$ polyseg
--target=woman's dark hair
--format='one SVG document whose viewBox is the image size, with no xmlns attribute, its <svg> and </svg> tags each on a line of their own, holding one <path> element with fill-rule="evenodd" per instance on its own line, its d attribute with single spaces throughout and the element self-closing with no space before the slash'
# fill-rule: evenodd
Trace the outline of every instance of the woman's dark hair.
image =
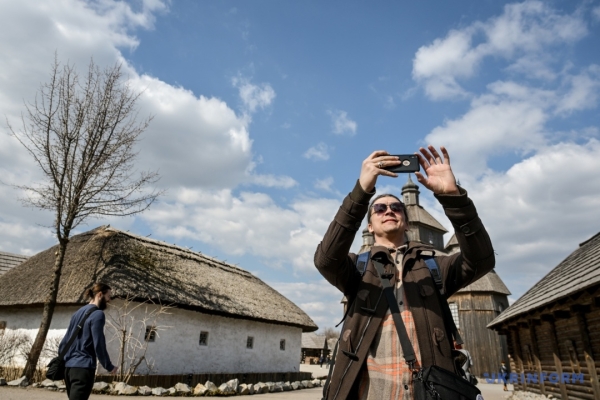
<svg viewBox="0 0 600 400">
<path fill-rule="evenodd" d="M 371 210 L 373 206 L 374 203 L 378 200 L 385 197 L 390 197 L 394 198 L 404 206 L 404 213 L 407 224 L 409 220 L 406 208 L 401 200 L 396 196 L 392 194 L 382 194 L 377 196 L 371 201 L 367 214 L 367 223 L 370 224 L 371 220 L 371 214 L 372 214 Z"/>
<path fill-rule="evenodd" d="M 86 290 L 85 294 L 93 300 L 98 293 L 106 294 L 110 289 L 111 291 L 111 287 L 103 283 L 95 283 L 92 287 Z"/>
</svg>

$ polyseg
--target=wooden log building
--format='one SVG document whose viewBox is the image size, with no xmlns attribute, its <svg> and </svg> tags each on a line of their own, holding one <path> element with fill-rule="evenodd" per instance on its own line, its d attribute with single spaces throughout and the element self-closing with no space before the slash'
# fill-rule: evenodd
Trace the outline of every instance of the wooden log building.
<svg viewBox="0 0 600 400">
<path fill-rule="evenodd" d="M 564 399 L 573 399 L 600 400 L 600 385 L 598 379 L 600 369 L 600 232 L 583 243 L 571 254 L 493 321 L 487 326 L 499 333 L 507 335 L 511 375 L 516 390 L 525 390 Z"/>
<path fill-rule="evenodd" d="M 336 338 L 331 338 L 327 340 L 326 335 L 313 332 L 304 332 L 302 335 L 302 343 L 301 348 L 302 354 L 301 363 L 306 364 L 317 364 L 320 358 L 323 357 L 331 356 L 337 340 Z"/>
<path fill-rule="evenodd" d="M 508 351 L 506 336 L 500 335 L 486 326 L 492 321 L 504 310 L 508 308 L 508 296 L 510 292 L 496 272 L 492 270 L 477 281 L 460 290 L 448 299 L 449 304 L 455 322 L 464 341 L 463 347 L 469 351 L 473 359 L 472 374 L 481 377 L 487 372 L 495 372 L 499 370 L 502 360 L 507 359 Z M 458 243 L 454 234 L 444 249 L 448 255 L 459 251 Z"/>
</svg>

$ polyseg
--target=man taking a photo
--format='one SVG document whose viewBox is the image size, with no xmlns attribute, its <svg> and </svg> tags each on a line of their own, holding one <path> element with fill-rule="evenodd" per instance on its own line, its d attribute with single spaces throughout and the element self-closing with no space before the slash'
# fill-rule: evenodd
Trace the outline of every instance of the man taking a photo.
<svg viewBox="0 0 600 400">
<path fill-rule="evenodd" d="M 381 280 L 370 258 L 363 270 L 357 269 L 357 254 L 348 253 L 362 220 L 367 214 L 368 230 L 374 235 L 374 243 L 370 254 L 385 260 L 385 272 L 392 276 L 390 280 L 403 321 L 416 356 L 416 368 L 434 365 L 456 373 L 451 351 L 453 337 L 444 324 L 442 304 L 449 296 L 483 276 L 494 267 L 495 259 L 490 239 L 467 192 L 458 186 L 450 165 L 450 158 L 445 148 L 441 147 L 442 157 L 432 145 L 428 149 L 420 148 L 419 161 L 424 173 L 415 172 L 419 182 L 434 194 L 454 228 L 461 252 L 449 256 L 436 253 L 433 247 L 417 242 L 407 242 L 406 232 L 409 228 L 406 209 L 400 199 L 390 194 L 379 195 L 368 205 L 375 192 L 375 185 L 379 176 L 398 177 L 384 168 L 401 164 L 398 158 L 385 151 L 375 151 L 363 161 L 359 179 L 351 193 L 346 197 L 316 251 L 315 264 L 320 273 L 347 297 L 349 306 L 339 343 L 330 383 L 324 390 L 324 399 L 394 400 L 413 399 L 413 374 L 403 357 L 399 338 L 386 298 L 382 295 Z M 444 296 L 440 292 L 424 259 L 432 256 L 439 267 Z"/>
</svg>

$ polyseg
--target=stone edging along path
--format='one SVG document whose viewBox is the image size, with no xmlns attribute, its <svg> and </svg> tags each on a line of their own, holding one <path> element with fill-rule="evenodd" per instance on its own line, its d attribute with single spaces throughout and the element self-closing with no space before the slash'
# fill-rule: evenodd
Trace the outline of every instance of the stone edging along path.
<svg viewBox="0 0 600 400">
<path fill-rule="evenodd" d="M 172 387 L 167 389 L 161 387 L 153 388 L 146 386 L 132 386 L 122 382 L 113 383 L 97 382 L 94 385 L 93 392 L 97 394 L 123 395 L 132 396 L 138 395 L 145 396 L 224 396 L 249 395 L 297 390 L 308 388 L 319 387 L 324 384 L 324 380 L 316 379 L 291 382 L 271 382 L 251 384 L 239 383 L 238 379 L 233 379 L 217 387 L 214 383 L 208 381 L 204 384 L 199 384 L 192 388 L 188 385 L 183 383 L 179 383 Z M 63 391 L 66 390 L 64 381 L 54 381 L 47 379 L 40 383 L 35 383 L 30 386 L 53 390 Z M 24 387 L 30 385 L 24 377 L 10 382 L 3 381 L 0 377 L 0 387 L 3 383 L 11 386 L 20 386 Z"/>
</svg>

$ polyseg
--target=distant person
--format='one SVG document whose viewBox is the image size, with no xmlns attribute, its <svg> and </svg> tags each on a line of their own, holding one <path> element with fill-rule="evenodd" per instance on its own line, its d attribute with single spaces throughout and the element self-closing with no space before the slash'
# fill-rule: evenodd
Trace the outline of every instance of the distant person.
<svg viewBox="0 0 600 400">
<path fill-rule="evenodd" d="M 320 368 L 322 368 L 324 362 L 324 358 L 322 355 L 319 359 Z"/>
<path fill-rule="evenodd" d="M 503 384 L 503 390 L 506 391 L 508 390 L 507 387 L 508 369 L 504 360 L 501 363 L 500 371 L 499 369 L 501 380 L 502 378 Z"/>
<path fill-rule="evenodd" d="M 85 322 L 76 339 L 65 355 L 65 384 L 69 400 L 87 400 L 91 394 L 95 378 L 97 359 L 106 370 L 114 375 L 119 369 L 112 364 L 106 348 L 106 342 L 104 333 L 105 315 L 103 311 L 111 300 L 111 289 L 107 284 L 97 283 L 84 294 L 91 299 L 89 303 L 78 310 L 72 317 L 67 332 L 59 346 L 60 353 L 87 312 L 93 310 Z"/>
<path fill-rule="evenodd" d="M 331 367 L 331 357 L 328 355 L 326 359 L 326 363 L 328 369 L 329 368 Z"/>
</svg>

